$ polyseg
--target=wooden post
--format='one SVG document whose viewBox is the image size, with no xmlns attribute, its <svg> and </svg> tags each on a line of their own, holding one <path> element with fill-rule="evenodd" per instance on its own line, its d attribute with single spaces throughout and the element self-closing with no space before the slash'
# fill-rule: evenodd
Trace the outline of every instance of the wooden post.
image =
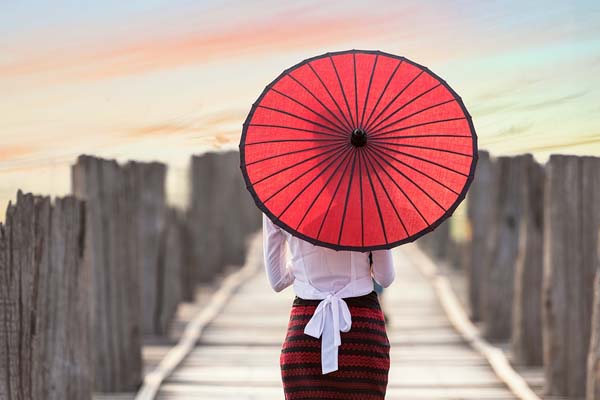
<svg viewBox="0 0 600 400">
<path fill-rule="evenodd" d="M 162 329 L 157 318 L 161 306 L 158 291 L 162 284 L 163 277 L 159 270 L 159 260 L 162 238 L 166 223 L 166 199 L 165 190 L 166 168 L 164 164 L 155 162 L 151 163 L 129 162 L 122 169 L 125 176 L 128 196 L 128 208 L 133 211 L 128 220 L 132 226 L 134 233 L 129 242 L 135 257 L 136 268 L 139 272 L 139 279 L 141 283 L 142 325 L 142 333 L 147 334 L 158 334 Z M 179 277 L 179 269 L 175 272 Z"/>
<path fill-rule="evenodd" d="M 522 214 L 519 224 L 519 243 L 515 269 L 515 292 L 513 304 L 513 329 L 511 341 L 511 347 L 514 362 L 521 365 L 534 366 L 542 365 L 543 359 L 542 336 L 542 306 L 543 246 L 543 211 L 544 171 L 543 166 L 537 163 L 529 154 L 525 160 L 525 168 L 523 172 L 524 182 L 522 186 L 523 191 Z"/>
<path fill-rule="evenodd" d="M 600 232 L 599 234 L 597 248 L 597 264 L 594 285 L 594 297 L 593 314 L 590 345 L 588 359 L 587 390 L 586 400 L 595 400 L 600 399 Z"/>
<path fill-rule="evenodd" d="M 192 257 L 194 270 L 197 271 L 197 281 L 209 281 L 227 265 L 242 265 L 245 257 L 245 243 L 248 232 L 259 228 L 260 215 L 256 209 L 255 214 L 244 209 L 247 203 L 252 201 L 245 188 L 239 168 L 239 154 L 236 150 L 225 152 L 210 152 L 197 156 L 192 156 L 191 179 L 191 190 L 190 207 L 188 211 L 188 219 L 191 237 L 196 246 Z M 253 230 L 248 225 L 252 223 L 256 224 Z"/>
<path fill-rule="evenodd" d="M 242 176 L 239 168 L 240 158 L 238 151 L 228 151 L 221 154 L 218 178 L 219 185 L 215 193 L 219 199 L 216 201 L 217 209 L 217 215 L 221 215 L 221 220 L 219 224 L 221 229 L 220 236 L 220 242 L 223 249 L 221 260 L 222 266 L 232 265 L 239 266 L 243 265 L 245 256 L 245 239 L 249 230 L 243 217 L 243 202 L 248 199 L 246 193 L 242 193 Z"/>
<path fill-rule="evenodd" d="M 197 156 L 192 156 L 190 176 L 190 196 L 187 220 L 191 240 L 194 245 L 192 251 L 190 268 L 192 269 L 191 274 L 194 278 L 190 285 L 195 288 L 196 283 L 210 281 L 216 274 L 220 260 L 220 245 L 218 241 L 218 221 L 214 211 L 216 207 L 215 201 L 216 197 L 214 193 L 218 190 L 217 177 L 217 161 L 219 153 L 210 152 Z M 184 291 L 189 292 L 189 287 Z"/>
<path fill-rule="evenodd" d="M 590 338 L 593 296 L 593 287 L 598 229 L 600 222 L 600 163 L 599 158 L 552 155 L 547 165 L 547 176 L 545 190 L 544 237 L 543 320 L 544 354 L 544 365 L 547 394 L 554 396 L 585 397 L 586 368 Z"/>
<path fill-rule="evenodd" d="M 467 214 L 469 221 L 471 236 L 469 261 L 467 263 L 467 281 L 470 316 L 474 321 L 479 321 L 482 317 L 483 308 L 484 272 L 491 261 L 491 243 L 488 239 L 493 229 L 495 209 L 497 200 L 497 182 L 496 161 L 485 151 L 479 151 L 479 157 L 475 177 L 467 196 Z"/>
<path fill-rule="evenodd" d="M 89 314 L 87 299 L 88 289 L 88 276 L 81 259 L 83 248 L 83 204 L 71 197 L 56 200 L 56 204 L 52 206 L 48 197 L 39 197 L 18 192 L 16 204 L 8 207 L 5 227 L 0 225 L 0 377 L 0 399 L 25 399 L 74 400 L 91 398 L 91 382 L 87 318 Z"/>
<path fill-rule="evenodd" d="M 512 312 L 512 302 L 514 291 L 514 272 L 519 240 L 519 233 L 518 224 L 521 214 L 523 186 L 527 183 L 524 177 L 527 155 L 512 157 L 499 157 L 497 161 L 499 174 L 497 200 L 494 219 L 495 223 L 488 238 L 492 247 L 491 260 L 484 272 L 484 295 L 483 300 L 484 312 L 482 316 L 484 323 L 483 333 L 486 338 L 491 341 L 505 341 L 511 338 Z"/>
<path fill-rule="evenodd" d="M 103 160 L 88 156 L 80 156 L 72 169 L 72 190 L 75 195 L 86 200 L 85 248 L 84 257 L 85 266 L 91 270 L 89 295 L 91 303 L 90 316 L 92 358 L 94 369 L 94 390 L 100 392 L 112 392 L 135 391 L 140 384 L 142 377 L 141 334 L 141 304 L 140 273 L 137 262 L 135 250 L 136 226 L 132 221 L 136 214 L 131 197 L 130 189 L 123 171 L 115 161 Z"/>
<path fill-rule="evenodd" d="M 445 260 L 449 250 L 450 232 L 450 221 L 447 219 L 440 224 L 434 231 L 426 234 L 416 241 L 425 249 L 425 251 L 438 260 Z"/>
<path fill-rule="evenodd" d="M 182 290 L 181 292 L 182 281 L 181 276 L 185 259 L 184 256 L 184 244 L 182 230 L 183 223 L 176 209 L 169 209 L 167 214 L 166 227 L 162 233 L 159 253 L 157 277 L 157 305 L 154 318 L 155 322 L 155 331 L 157 334 L 164 335 L 168 332 L 169 325 L 176 313 L 178 304 L 182 299 Z"/>
</svg>

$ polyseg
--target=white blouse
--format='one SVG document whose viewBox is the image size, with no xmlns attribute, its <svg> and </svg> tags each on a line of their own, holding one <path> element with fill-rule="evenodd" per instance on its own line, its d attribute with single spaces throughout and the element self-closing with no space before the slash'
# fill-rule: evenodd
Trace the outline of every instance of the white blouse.
<svg viewBox="0 0 600 400">
<path fill-rule="evenodd" d="M 312 317 L 305 327 L 304 333 L 317 338 L 322 336 L 321 355 L 323 375 L 338 369 L 338 347 L 341 343 L 341 332 L 348 332 L 351 327 L 351 316 L 344 298 L 366 295 L 374 290 L 373 279 L 383 287 L 388 287 L 393 281 L 395 276 L 391 250 L 372 250 L 373 268 L 369 265 L 368 254 L 354 251 L 339 251 L 315 245 L 294 236 L 274 224 L 267 216 L 263 214 L 263 240 L 264 262 L 267 274 L 271 287 L 278 292 L 293 284 L 296 295 L 303 299 L 321 300 Z"/>
</svg>

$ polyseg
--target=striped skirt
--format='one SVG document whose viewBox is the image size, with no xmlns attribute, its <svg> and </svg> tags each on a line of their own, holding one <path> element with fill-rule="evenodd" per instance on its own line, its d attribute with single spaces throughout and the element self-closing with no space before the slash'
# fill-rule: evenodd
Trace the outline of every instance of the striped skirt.
<svg viewBox="0 0 600 400">
<path fill-rule="evenodd" d="M 283 385 L 286 400 L 325 400 L 330 399 L 359 400 L 384 400 L 386 392 L 390 362 L 389 354 L 390 346 L 386 331 L 384 319 L 377 295 L 375 291 L 363 296 L 344 299 L 348 305 L 352 316 L 352 324 L 350 332 L 342 332 L 338 358 L 339 370 L 323 375 L 321 371 L 321 340 L 304 334 L 304 328 L 312 316 L 320 300 L 307 300 L 296 297 L 292 309 L 286 337 L 281 351 L 280 362 Z"/>
</svg>

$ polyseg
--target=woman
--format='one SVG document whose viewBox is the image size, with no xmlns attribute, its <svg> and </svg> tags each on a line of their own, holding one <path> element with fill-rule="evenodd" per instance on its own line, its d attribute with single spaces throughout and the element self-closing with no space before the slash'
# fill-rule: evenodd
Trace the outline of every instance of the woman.
<svg viewBox="0 0 600 400">
<path fill-rule="evenodd" d="M 391 250 L 372 251 L 372 266 L 367 253 L 348 251 L 338 251 L 314 245 L 290 234 L 276 225 L 263 214 L 263 238 L 265 266 L 271 287 L 278 292 L 293 284 L 296 295 L 292 308 L 286 336 L 281 353 L 280 362 L 284 392 L 286 400 L 303 399 L 361 399 L 376 400 L 385 398 L 390 361 L 389 356 L 389 343 L 386 332 L 384 318 L 377 295 L 373 290 L 373 279 L 384 287 L 389 286 L 395 278 Z M 291 254 L 290 261 L 286 262 L 286 241 Z"/>
</svg>

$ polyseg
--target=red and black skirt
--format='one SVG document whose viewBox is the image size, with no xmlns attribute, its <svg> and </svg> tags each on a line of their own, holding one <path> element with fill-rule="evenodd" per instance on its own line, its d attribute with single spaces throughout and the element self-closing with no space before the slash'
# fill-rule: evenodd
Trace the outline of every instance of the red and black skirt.
<svg viewBox="0 0 600 400">
<path fill-rule="evenodd" d="M 352 324 L 350 331 L 341 333 L 342 344 L 338 349 L 338 370 L 327 374 L 322 374 L 321 363 L 321 340 L 304 334 L 305 326 L 311 318 L 320 300 L 307 300 L 296 297 L 294 300 L 286 337 L 281 351 L 280 362 L 285 400 L 325 400 L 330 399 L 359 400 L 384 400 L 386 392 L 390 362 L 389 354 L 390 346 L 386 331 L 384 319 L 377 294 L 372 292 L 363 296 L 344 299 L 350 309 Z"/>
</svg>

